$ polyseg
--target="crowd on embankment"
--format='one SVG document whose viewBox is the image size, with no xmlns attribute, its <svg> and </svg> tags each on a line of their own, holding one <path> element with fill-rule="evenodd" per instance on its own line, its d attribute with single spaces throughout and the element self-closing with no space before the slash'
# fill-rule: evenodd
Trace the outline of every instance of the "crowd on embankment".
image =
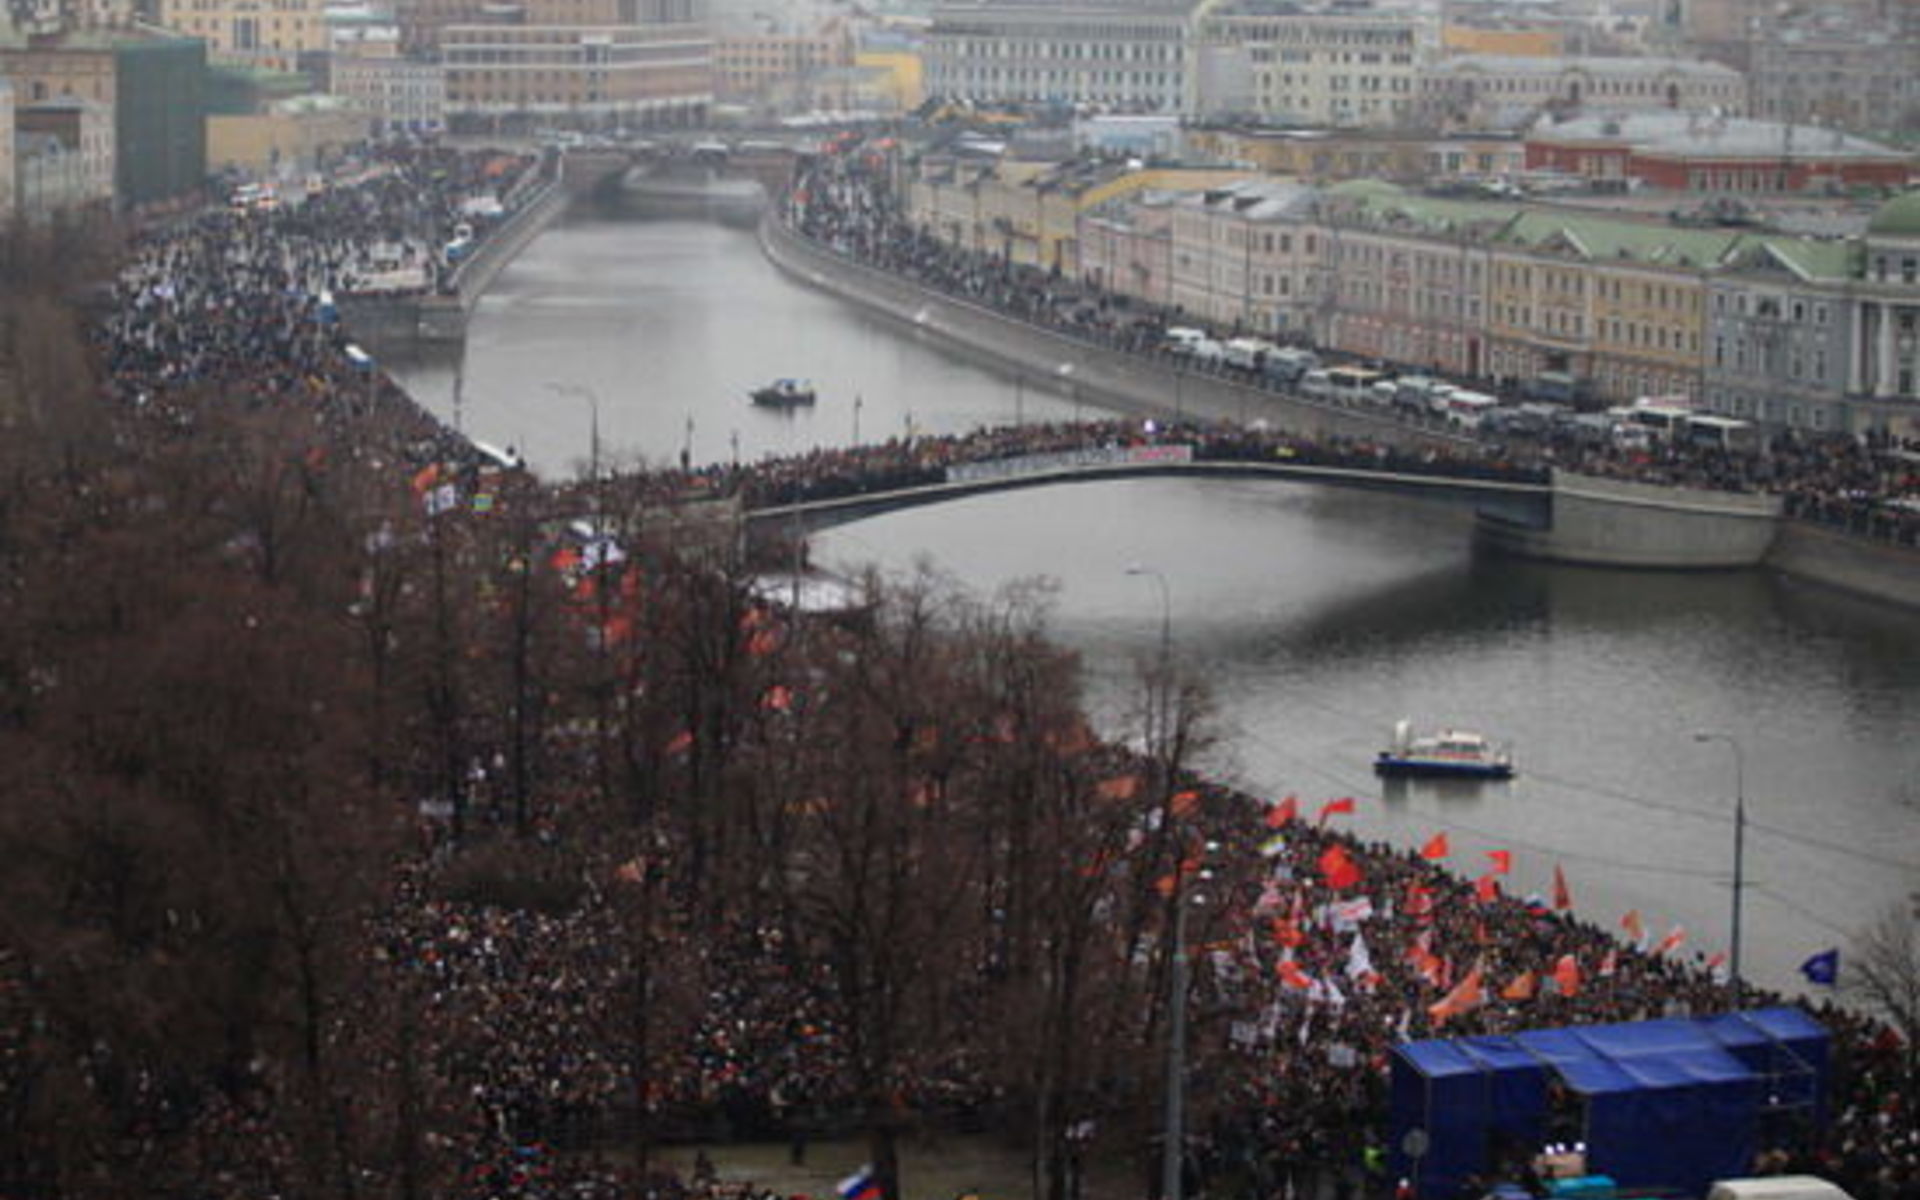
<svg viewBox="0 0 1920 1200">
<path fill-rule="evenodd" d="M 1394 1183 L 1379 1171 L 1385 1053 L 1395 1038 L 1715 1010 L 1727 992 L 1702 956 L 1636 948 L 1554 906 L 1505 895 L 1496 872 L 1449 874 L 1446 859 L 1357 840 L 1336 827 L 1350 803 L 1274 803 L 1192 778 L 1158 810 L 1148 765 L 1117 747 L 1052 748 L 1102 779 L 1100 800 L 1137 809 L 1140 837 L 1086 873 L 1117 888 L 1167 821 L 1218 850 L 1215 915 L 1194 932 L 1211 951 L 1195 970 L 1194 1096 L 1201 1097 L 1190 1156 L 1195 1192 L 1282 1197 L 1323 1178 L 1384 1195 Z M 673 1133 L 813 1135 L 854 1127 L 862 1114 L 833 971 L 793 951 L 785 928 L 662 898 L 676 942 L 697 956 L 704 991 L 693 1035 L 638 1081 L 609 1033 L 634 1017 L 613 947 L 630 934 L 618 890 L 599 880 L 577 903 L 555 912 L 454 898 L 435 886 L 445 856 L 405 862 L 373 934 L 379 957 L 422 994 L 416 1043 L 442 1058 L 451 1084 L 427 1105 L 441 1155 L 458 1162 L 455 1195 L 485 1198 L 681 1197 L 690 1183 L 646 1174 L 602 1152 L 611 1115 L 638 1107 Z M 272 215 L 213 212 L 141 240 L 99 335 L 110 395 L 180 437 L 194 434 L 178 395 L 191 391 L 240 408 L 282 406 L 311 413 L 339 451 L 389 462 L 396 490 L 425 462 L 473 460 L 475 452 L 347 351 L 347 334 L 320 308 L 318 291 L 351 283 L 360 247 L 412 228 L 427 240 L 466 184 L 459 157 L 394 163 L 409 184 Z M 631 478 L 636 496 L 675 499 L 736 492 L 762 505 L 935 480 L 954 463 L 1167 436 L 1193 443 L 1204 457 L 1380 465 L 1481 478 L 1538 480 L 1540 464 L 1486 455 L 1415 454 L 1360 440 L 1316 444 L 1267 432 L 1178 427 L 1161 432 L 1118 421 L 1086 426 L 1028 426 Z M 1920 1178 L 1920 1141 L 1900 1048 L 1883 1027 L 1822 1005 L 1820 1015 L 1836 1032 L 1834 1123 L 1787 1153 L 1874 1200 L 1909 1197 Z M 256 1196 L 280 1192 L 275 1114 L 218 1091 L 183 1096 L 157 1078 L 125 1083 L 188 1133 L 203 1167 L 197 1197 Z M 975 1061 L 934 1057 L 895 1081 L 900 1114 L 918 1120 L 1007 1118 L 1004 1094 Z M 1137 1154 L 1136 1126 L 1086 1097 L 1098 1151 Z M 0 988 L 0 1066 L 33 1035 L 8 1007 L 19 993 Z M 1001 968 L 985 954 L 950 966 L 986 987 Z M 555 749 L 555 763 L 579 757 L 577 740 Z M 749 653 L 766 628 L 742 628 Z M 668 844 L 657 855 L 672 861 L 688 847 Z"/>
<path fill-rule="evenodd" d="M 1318 403 L 1300 395 L 1294 382 L 1219 361 L 1204 363 L 1171 352 L 1164 337 L 1170 325 L 1203 326 L 1189 314 L 1163 310 L 1003 256 L 962 249 L 910 224 L 892 193 L 885 156 L 857 142 L 843 141 L 803 163 L 781 214 L 796 232 L 839 255 L 963 301 L 1109 350 L 1152 358 L 1170 369 L 1230 380 L 1240 386 L 1285 395 L 1292 404 Z M 1883 437 L 1824 436 L 1782 429 L 1748 450 L 1689 444 L 1676 439 L 1621 445 L 1570 426 L 1523 437 L 1509 432 L 1484 438 L 1493 457 L 1657 484 L 1782 494 L 1789 515 L 1908 546 L 1920 546 L 1920 462 Z M 1499 383 L 1477 379 L 1475 386 L 1499 396 Z M 1236 328 L 1216 331 L 1222 339 L 1244 332 Z M 1403 409 L 1380 419 L 1408 420 Z"/>
</svg>

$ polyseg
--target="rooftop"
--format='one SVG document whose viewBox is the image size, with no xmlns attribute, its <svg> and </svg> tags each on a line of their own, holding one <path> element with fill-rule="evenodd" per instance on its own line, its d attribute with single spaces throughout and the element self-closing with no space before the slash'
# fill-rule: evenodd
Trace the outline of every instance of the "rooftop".
<svg viewBox="0 0 1920 1200">
<path fill-rule="evenodd" d="M 1489 74 L 1549 76 L 1578 72 L 1594 77 L 1635 76 L 1664 73 L 1737 82 L 1741 77 L 1738 71 L 1719 63 L 1696 60 L 1652 57 L 1564 56 L 1533 56 L 1482 54 L 1455 55 L 1434 65 L 1434 70 L 1449 72 L 1481 71 Z"/>
<path fill-rule="evenodd" d="M 1567 142 L 1599 142 L 1628 145 L 1643 153 L 1725 157 L 1761 157 L 1802 156 L 1807 158 L 1905 161 L 1911 156 L 1895 148 L 1833 129 L 1746 118 L 1661 110 L 1623 113 L 1593 112 L 1558 121 L 1545 117 L 1533 127 L 1531 137 Z"/>
</svg>

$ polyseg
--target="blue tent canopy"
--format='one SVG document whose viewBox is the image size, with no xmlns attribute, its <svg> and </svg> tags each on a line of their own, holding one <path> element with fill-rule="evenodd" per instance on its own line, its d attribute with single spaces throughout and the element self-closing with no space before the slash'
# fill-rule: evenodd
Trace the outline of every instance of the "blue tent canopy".
<svg viewBox="0 0 1920 1200">
<path fill-rule="evenodd" d="M 1416 1175 L 1423 1194 L 1446 1193 L 1469 1176 L 1500 1167 L 1488 1155 L 1501 1140 L 1534 1151 L 1557 1129 L 1586 1144 L 1590 1169 L 1610 1176 L 1623 1186 L 1703 1191 L 1712 1179 L 1743 1174 L 1753 1159 L 1761 1117 L 1786 1103 L 1805 1108 L 1824 1090 L 1827 1033 L 1797 1009 L 1771 1009 L 1700 1019 L 1667 1019 L 1615 1025 L 1533 1030 L 1512 1036 L 1423 1041 L 1396 1046 L 1393 1059 L 1393 1141 L 1401 1174 Z M 1423 1130 L 1424 1153 L 1417 1160 L 1405 1153 L 1407 1131 Z"/>
</svg>

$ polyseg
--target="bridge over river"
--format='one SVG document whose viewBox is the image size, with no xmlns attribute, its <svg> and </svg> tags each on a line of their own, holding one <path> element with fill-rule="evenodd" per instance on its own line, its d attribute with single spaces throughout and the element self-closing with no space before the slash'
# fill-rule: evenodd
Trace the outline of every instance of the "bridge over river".
<svg viewBox="0 0 1920 1200">
<path fill-rule="evenodd" d="M 1778 526 L 1778 498 L 1656 486 L 1575 474 L 1420 458 L 1385 451 L 1329 458 L 1283 445 L 1257 458 L 1238 445 L 1226 452 L 1205 443 L 1163 442 L 1078 448 L 965 461 L 905 474 L 843 475 L 796 498 L 752 503 L 745 514 L 750 540 L 804 533 L 890 512 L 1016 489 L 1145 477 L 1169 477 L 1309 483 L 1393 493 L 1429 501 L 1471 506 L 1482 541 L 1494 549 L 1533 558 L 1583 564 L 1669 568 L 1717 568 L 1754 565 L 1765 557 Z"/>
</svg>

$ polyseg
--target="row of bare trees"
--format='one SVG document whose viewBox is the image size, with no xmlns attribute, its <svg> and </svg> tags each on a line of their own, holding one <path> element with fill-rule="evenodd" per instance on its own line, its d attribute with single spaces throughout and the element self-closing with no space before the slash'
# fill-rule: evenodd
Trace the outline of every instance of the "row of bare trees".
<svg viewBox="0 0 1920 1200">
<path fill-rule="evenodd" d="M 622 982 L 596 1000 L 593 1053 L 622 1064 L 638 1157 L 659 1134 L 654 1096 L 683 1064 L 714 978 L 731 967 L 701 949 L 742 924 L 781 930 L 796 972 L 814 980 L 845 1054 L 833 1087 L 870 1133 L 881 1179 L 897 1195 L 898 1141 L 932 1082 L 988 1086 L 1033 1133 L 1038 1176 L 1052 1200 L 1068 1195 L 1068 1128 L 1095 1109 L 1122 1110 L 1152 1081 L 1138 1054 L 1153 1017 L 1145 958 L 1170 848 L 1137 853 L 1143 804 L 1103 786 L 1119 766 L 1087 736 L 1072 660 L 1045 642 L 1045 598 L 1030 591 L 976 603 L 926 579 L 870 592 L 871 607 L 837 619 L 798 620 L 757 598 L 740 562 L 683 559 L 634 491 L 598 489 L 596 526 L 620 549 L 559 565 L 578 504 L 521 475 L 465 480 L 494 503 L 430 516 L 407 486 L 422 422 L 394 397 L 353 427 L 320 420 L 308 404 L 215 385 L 169 393 L 165 419 L 108 398 L 77 305 L 49 285 L 49 247 L 8 246 L 0 312 L 7 436 L 0 444 L 0 1088 L 0 1192 L 40 1197 L 272 1188 L 297 1196 L 448 1194 L 464 1128 L 461 1066 L 491 1052 L 437 1021 L 429 990 L 383 940 L 400 910 L 432 900 L 596 914 Z"/>
</svg>

